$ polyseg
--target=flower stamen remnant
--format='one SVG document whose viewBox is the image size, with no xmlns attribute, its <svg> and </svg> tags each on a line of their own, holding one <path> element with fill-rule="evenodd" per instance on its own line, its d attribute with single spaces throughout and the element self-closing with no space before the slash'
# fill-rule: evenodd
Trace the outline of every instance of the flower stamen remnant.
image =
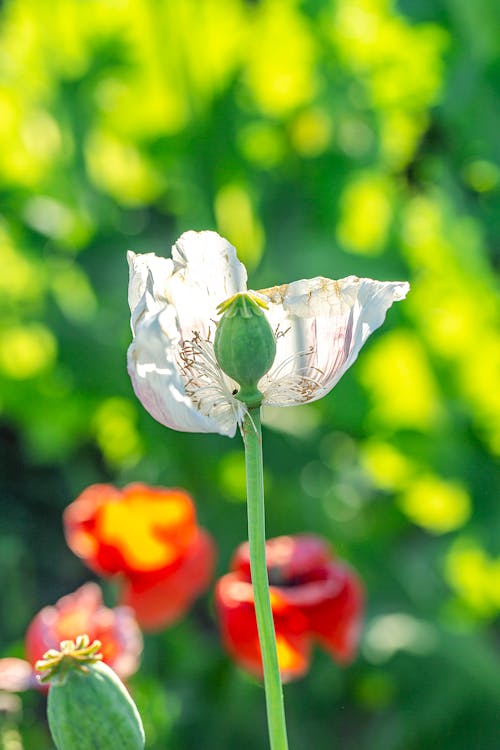
<svg viewBox="0 0 500 750">
<path fill-rule="evenodd" d="M 55 678 L 59 681 L 63 681 L 68 671 L 74 669 L 85 671 L 89 664 L 93 664 L 102 660 L 103 656 L 100 652 L 101 646 L 101 642 L 96 640 L 91 643 L 88 635 L 80 635 L 74 640 L 65 640 L 60 642 L 60 651 L 53 649 L 48 650 L 39 661 L 35 665 L 36 670 L 43 673 L 37 677 L 41 683 L 50 682 Z"/>
</svg>

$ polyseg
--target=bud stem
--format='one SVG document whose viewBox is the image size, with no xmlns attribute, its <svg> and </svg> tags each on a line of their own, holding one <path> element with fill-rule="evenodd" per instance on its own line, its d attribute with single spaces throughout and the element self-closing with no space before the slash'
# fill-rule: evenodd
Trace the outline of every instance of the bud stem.
<svg viewBox="0 0 500 750">
<path fill-rule="evenodd" d="M 265 535 L 265 518 L 261 424 L 260 407 L 249 409 L 243 420 L 242 429 L 245 451 L 247 494 L 248 531 L 249 542 L 251 574 L 258 631 L 262 657 L 269 737 L 271 750 L 288 750 L 283 694 L 277 653 L 275 632 L 270 598 L 266 560 Z"/>
</svg>

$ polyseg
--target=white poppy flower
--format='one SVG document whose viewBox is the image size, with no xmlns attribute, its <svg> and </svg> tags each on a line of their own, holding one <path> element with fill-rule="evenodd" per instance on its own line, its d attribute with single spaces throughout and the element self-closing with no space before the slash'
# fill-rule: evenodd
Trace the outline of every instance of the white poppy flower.
<svg viewBox="0 0 500 750">
<path fill-rule="evenodd" d="M 190 231 L 183 234 L 172 248 L 172 258 L 166 259 L 152 254 L 127 253 L 130 269 L 129 300 L 133 340 L 128 351 L 128 368 L 136 395 L 150 414 L 161 423 L 176 430 L 192 432 L 214 432 L 233 437 L 247 407 L 235 397 L 239 386 L 221 370 L 214 355 L 213 342 L 218 319 L 217 306 L 232 295 L 246 291 L 247 274 L 232 245 L 216 233 Z M 269 372 L 259 381 L 258 386 L 263 395 L 263 405 L 288 406 L 311 402 L 327 394 L 354 361 L 368 336 L 383 323 L 387 309 L 396 301 L 404 299 L 409 289 L 407 282 L 382 282 L 351 276 L 338 281 L 321 277 L 293 282 L 255 292 L 267 305 L 266 315 L 276 336 L 276 358 Z"/>
</svg>

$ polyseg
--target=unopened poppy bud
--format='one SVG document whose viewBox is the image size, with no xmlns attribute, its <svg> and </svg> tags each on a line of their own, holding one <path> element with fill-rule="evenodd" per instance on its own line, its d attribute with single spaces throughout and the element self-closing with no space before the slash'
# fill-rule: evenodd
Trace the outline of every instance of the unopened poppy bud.
<svg viewBox="0 0 500 750">
<path fill-rule="evenodd" d="M 275 336 L 263 311 L 266 307 L 265 303 L 256 295 L 246 292 L 237 294 L 220 304 L 217 310 L 223 314 L 218 324 L 214 342 L 214 352 L 221 369 L 241 387 L 236 397 L 251 407 L 259 406 L 263 397 L 257 386 L 258 382 L 270 369 L 274 361 L 276 353 Z"/>
<path fill-rule="evenodd" d="M 87 750 L 91 747 L 95 750 L 143 750 L 145 742 L 142 722 L 136 707 L 125 687 L 113 670 L 101 661 L 102 657 L 98 652 L 101 645 L 97 640 L 91 645 L 87 636 L 78 636 L 75 642 L 69 640 L 61 642 L 61 651 L 50 649 L 36 665 L 37 670 L 43 674 L 39 682 L 50 684 L 47 712 L 50 731 L 57 750 Z"/>
</svg>

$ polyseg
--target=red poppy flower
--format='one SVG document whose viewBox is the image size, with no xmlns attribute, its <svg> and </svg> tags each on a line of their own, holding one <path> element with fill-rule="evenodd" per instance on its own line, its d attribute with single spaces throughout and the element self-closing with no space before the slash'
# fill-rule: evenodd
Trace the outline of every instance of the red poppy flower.
<svg viewBox="0 0 500 750">
<path fill-rule="evenodd" d="M 102 643 L 100 651 L 103 655 L 103 659 L 123 680 L 137 671 L 142 650 L 142 636 L 131 609 L 121 606 L 111 609 L 104 606 L 100 588 L 96 583 L 88 582 L 74 592 L 59 599 L 55 605 L 44 607 L 34 618 L 28 628 L 25 640 L 26 656 L 33 667 L 48 649 L 58 649 L 62 640 L 75 640 L 78 635 L 87 634 L 91 642 L 97 639 Z"/>
<path fill-rule="evenodd" d="M 103 576 L 122 575 L 121 602 L 134 608 L 140 626 L 148 630 L 165 627 L 184 614 L 194 599 L 209 585 L 214 567 L 215 551 L 211 537 L 197 525 L 195 507 L 189 495 L 180 489 L 154 488 L 136 482 L 120 490 L 110 485 L 94 485 L 86 489 L 64 512 L 64 526 L 68 546 L 92 569 Z"/>
<path fill-rule="evenodd" d="M 352 569 L 333 558 L 328 545 L 320 538 L 310 535 L 277 537 L 266 542 L 266 553 L 272 608 L 276 634 L 279 663 L 283 681 L 289 681 L 298 678 L 308 670 L 312 643 L 316 641 L 338 662 L 347 663 L 354 657 L 357 645 L 363 606 L 363 589 L 359 579 Z M 237 549 L 231 564 L 232 572 L 222 577 L 216 586 L 216 603 L 223 640 L 229 652 L 241 666 L 257 676 L 262 676 L 262 669 L 251 581 L 248 543 L 244 543 Z"/>
</svg>

